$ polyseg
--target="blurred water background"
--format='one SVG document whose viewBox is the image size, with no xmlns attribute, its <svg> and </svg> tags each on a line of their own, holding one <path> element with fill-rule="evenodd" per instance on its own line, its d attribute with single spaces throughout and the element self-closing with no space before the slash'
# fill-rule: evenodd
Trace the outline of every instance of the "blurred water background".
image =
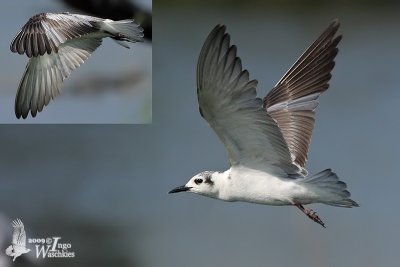
<svg viewBox="0 0 400 267">
<path fill-rule="evenodd" d="M 0 55 L 3 66 L 0 73 L 0 79 L 2 84 L 0 92 L 0 123 L 150 123 L 152 106 L 152 49 L 151 42 L 129 44 L 130 49 L 124 48 L 109 38 L 104 39 L 102 44 L 83 65 L 71 73 L 62 85 L 60 94 L 54 99 L 34 118 L 29 115 L 26 120 L 16 118 L 14 111 L 14 102 L 18 86 L 28 60 L 26 55 L 19 55 L 10 51 L 9 46 L 14 37 L 31 16 L 44 12 L 57 12 L 84 13 L 66 5 L 60 0 L 38 0 L 34 1 L 18 0 L 2 1 L 0 12 L 0 29 L 2 36 L 0 43 L 1 50 Z M 151 9 L 151 0 L 139 2 Z M 101 1 L 95 0 L 101 5 Z"/>
<path fill-rule="evenodd" d="M 398 249 L 400 218 L 397 205 L 400 183 L 398 171 L 400 145 L 396 141 L 400 133 L 399 51 L 399 5 L 378 1 L 307 2 L 231 1 L 156 1 L 154 5 L 154 65 L 153 123 L 149 125 L 33 126 L 0 126 L 0 203 L 5 222 L 1 224 L 1 236 L 8 246 L 12 218 L 22 218 L 29 236 L 58 235 L 72 244 L 76 259 L 54 260 L 47 259 L 33 264 L 40 266 L 271 266 L 361 266 L 398 266 L 400 259 Z M 224 170 L 229 167 L 223 146 L 198 113 L 195 83 L 195 70 L 198 54 L 209 31 L 218 23 L 226 24 L 250 77 L 259 79 L 258 92 L 263 97 L 295 60 L 335 17 L 340 19 L 343 37 L 329 89 L 320 99 L 313 138 L 310 148 L 308 170 L 313 173 L 330 167 L 347 183 L 354 199 L 361 204 L 360 208 L 346 209 L 320 205 L 311 205 L 326 222 L 327 229 L 322 228 L 292 207 L 275 207 L 238 203 L 227 203 L 190 194 L 167 195 L 168 190 L 185 183 L 193 175 L 204 170 Z M 22 257 L 7 266 L 32 266 L 30 257 Z"/>
</svg>

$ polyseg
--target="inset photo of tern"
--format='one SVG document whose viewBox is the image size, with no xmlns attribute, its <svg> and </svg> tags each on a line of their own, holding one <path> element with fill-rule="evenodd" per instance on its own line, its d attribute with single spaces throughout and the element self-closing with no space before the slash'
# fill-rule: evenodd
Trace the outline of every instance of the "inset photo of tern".
<svg viewBox="0 0 400 267">
<path fill-rule="evenodd" d="M 332 71 L 342 36 L 337 34 L 339 27 L 339 21 L 335 19 L 299 58 L 263 99 L 258 97 L 256 92 L 257 80 L 250 80 L 248 70 L 243 70 L 241 61 L 237 54 L 237 47 L 230 44 L 230 36 L 223 25 L 217 25 L 208 36 L 201 50 L 197 66 L 197 92 L 200 115 L 205 119 L 224 145 L 231 165 L 227 171 L 204 171 L 191 178 L 186 184 L 173 189 L 168 193 L 189 192 L 230 202 L 237 201 L 267 205 L 296 207 L 309 218 L 325 228 L 325 223 L 314 211 L 304 208 L 306 204 L 320 203 L 332 206 L 348 208 L 360 206 L 351 197 L 345 182 L 341 181 L 336 173 L 328 169 L 309 175 L 305 166 L 315 119 L 315 111 L 318 105 L 318 97 L 328 89 Z"/>
<path fill-rule="evenodd" d="M 136 87 L 143 87 L 143 80 L 152 78 L 144 76 L 145 69 L 140 69 L 139 63 L 136 67 L 134 54 L 143 53 L 136 47 L 143 46 L 144 38 L 144 32 L 139 22 L 132 18 L 121 20 L 115 20 L 65 12 L 60 13 L 41 13 L 31 17 L 11 41 L 10 50 L 14 53 L 26 56 L 28 61 L 19 82 L 15 81 L 16 94 L 14 105 L 15 117 L 25 119 L 29 117 L 31 122 L 40 117 L 45 113 L 54 113 L 47 115 L 57 121 L 57 116 L 60 116 L 60 122 L 65 122 L 69 114 L 77 117 L 76 121 L 71 118 L 70 123 L 82 122 L 79 117 L 87 117 L 85 123 L 100 123 L 103 119 L 103 123 L 141 123 L 149 119 L 149 115 L 144 115 L 145 119 L 135 121 L 133 112 L 130 120 L 128 111 L 120 111 L 120 114 L 110 115 L 118 110 L 106 104 L 112 102 L 117 106 L 124 106 L 133 111 L 126 102 L 135 93 L 139 95 L 149 94 L 136 92 Z M 115 41 L 119 46 L 112 47 L 113 51 L 127 60 L 120 60 L 111 52 L 107 55 L 99 53 L 98 57 L 108 57 L 98 62 L 97 66 L 88 67 L 86 72 L 80 74 L 78 70 L 76 75 L 79 79 L 66 86 L 63 84 L 73 71 L 81 66 L 103 42 L 105 38 Z M 119 73 L 109 73 L 97 70 L 102 66 L 106 67 L 121 64 Z M 138 112 L 151 114 L 151 111 L 143 111 L 151 107 L 151 104 L 142 105 L 133 101 L 131 105 L 140 105 Z M 59 99 L 58 95 L 67 93 L 71 100 L 67 103 Z M 142 90 L 150 91 L 150 96 L 145 97 L 146 101 L 151 100 L 151 81 Z M 51 105 L 62 105 L 65 110 L 51 111 Z M 114 90 L 120 86 L 127 87 L 128 90 Z M 87 108 L 84 107 L 82 99 L 88 100 Z M 147 53 L 147 60 L 151 61 L 151 53 Z M 99 110 L 105 111 L 103 115 L 99 115 Z M 151 74 L 151 63 L 146 68 L 150 68 Z M 99 95 L 106 95 L 104 99 Z M 60 115 L 60 111 L 65 114 Z"/>
</svg>

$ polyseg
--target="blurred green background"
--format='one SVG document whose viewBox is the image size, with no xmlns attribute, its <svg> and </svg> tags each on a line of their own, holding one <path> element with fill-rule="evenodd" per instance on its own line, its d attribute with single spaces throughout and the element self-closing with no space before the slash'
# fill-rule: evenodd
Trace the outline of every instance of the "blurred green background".
<svg viewBox="0 0 400 267">
<path fill-rule="evenodd" d="M 65 242 L 71 242 L 76 259 L 34 261 L 29 257 L 18 258 L 13 264 L 7 256 L 6 266 L 152 266 L 308 266 L 397 266 L 400 259 L 398 248 L 400 218 L 397 205 L 400 183 L 397 172 L 400 145 L 396 141 L 400 133 L 399 48 L 399 6 L 395 3 L 379 1 L 271 1 L 154 1 L 153 123 L 149 125 L 35 126 L 0 126 L 0 200 L 3 217 L 0 233 L 5 247 L 10 243 L 11 218 L 22 218 L 29 236 L 60 235 Z M 343 36 L 330 88 L 320 99 L 313 138 L 310 148 L 308 170 L 313 173 L 330 167 L 347 183 L 354 199 L 361 204 L 360 208 L 346 209 L 320 205 L 310 205 L 326 221 L 327 229 L 323 229 L 292 207 L 273 207 L 240 203 L 227 203 L 190 194 L 166 195 L 169 190 L 184 183 L 193 175 L 204 170 L 224 170 L 229 167 L 223 146 L 198 113 L 195 83 L 195 70 L 198 54 L 209 31 L 218 23 L 225 23 L 244 65 L 251 77 L 259 80 L 258 92 L 261 97 L 267 93 L 303 51 L 325 28 L 335 18 L 339 18 L 342 25 L 339 31 Z"/>
</svg>

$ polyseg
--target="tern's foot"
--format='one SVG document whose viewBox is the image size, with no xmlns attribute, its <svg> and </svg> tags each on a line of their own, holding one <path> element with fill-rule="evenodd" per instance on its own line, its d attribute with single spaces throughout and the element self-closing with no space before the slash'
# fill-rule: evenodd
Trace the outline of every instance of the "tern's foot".
<svg viewBox="0 0 400 267">
<path fill-rule="evenodd" d="M 309 210 L 305 209 L 304 213 L 311 219 L 319 224 L 325 228 L 326 228 L 324 223 L 319 217 L 313 210 Z"/>
<path fill-rule="evenodd" d="M 304 208 L 303 205 L 299 204 L 293 204 L 297 207 L 312 220 L 316 222 L 322 226 L 322 227 L 326 228 L 324 223 L 319 217 L 313 210 L 309 210 Z"/>
</svg>

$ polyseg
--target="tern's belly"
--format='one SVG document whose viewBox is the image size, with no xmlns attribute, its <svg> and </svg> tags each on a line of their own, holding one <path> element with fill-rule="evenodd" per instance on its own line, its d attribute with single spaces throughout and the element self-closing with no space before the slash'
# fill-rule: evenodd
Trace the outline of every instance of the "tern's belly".
<svg viewBox="0 0 400 267">
<path fill-rule="evenodd" d="M 298 183 L 295 180 L 275 177 L 265 173 L 255 172 L 252 173 L 248 172 L 244 176 L 242 171 L 240 176 L 232 177 L 228 186 L 223 189 L 221 193 L 220 198 L 227 201 L 238 201 L 269 205 L 291 205 L 296 198 L 303 194 L 304 188 Z"/>
<path fill-rule="evenodd" d="M 240 196 L 232 197 L 231 201 L 237 201 L 253 203 L 267 205 L 277 205 L 275 206 L 284 205 L 291 205 L 292 203 L 286 198 L 279 198 L 267 195 L 259 196 L 255 195 L 251 196 L 246 195 L 248 196 Z"/>
</svg>

